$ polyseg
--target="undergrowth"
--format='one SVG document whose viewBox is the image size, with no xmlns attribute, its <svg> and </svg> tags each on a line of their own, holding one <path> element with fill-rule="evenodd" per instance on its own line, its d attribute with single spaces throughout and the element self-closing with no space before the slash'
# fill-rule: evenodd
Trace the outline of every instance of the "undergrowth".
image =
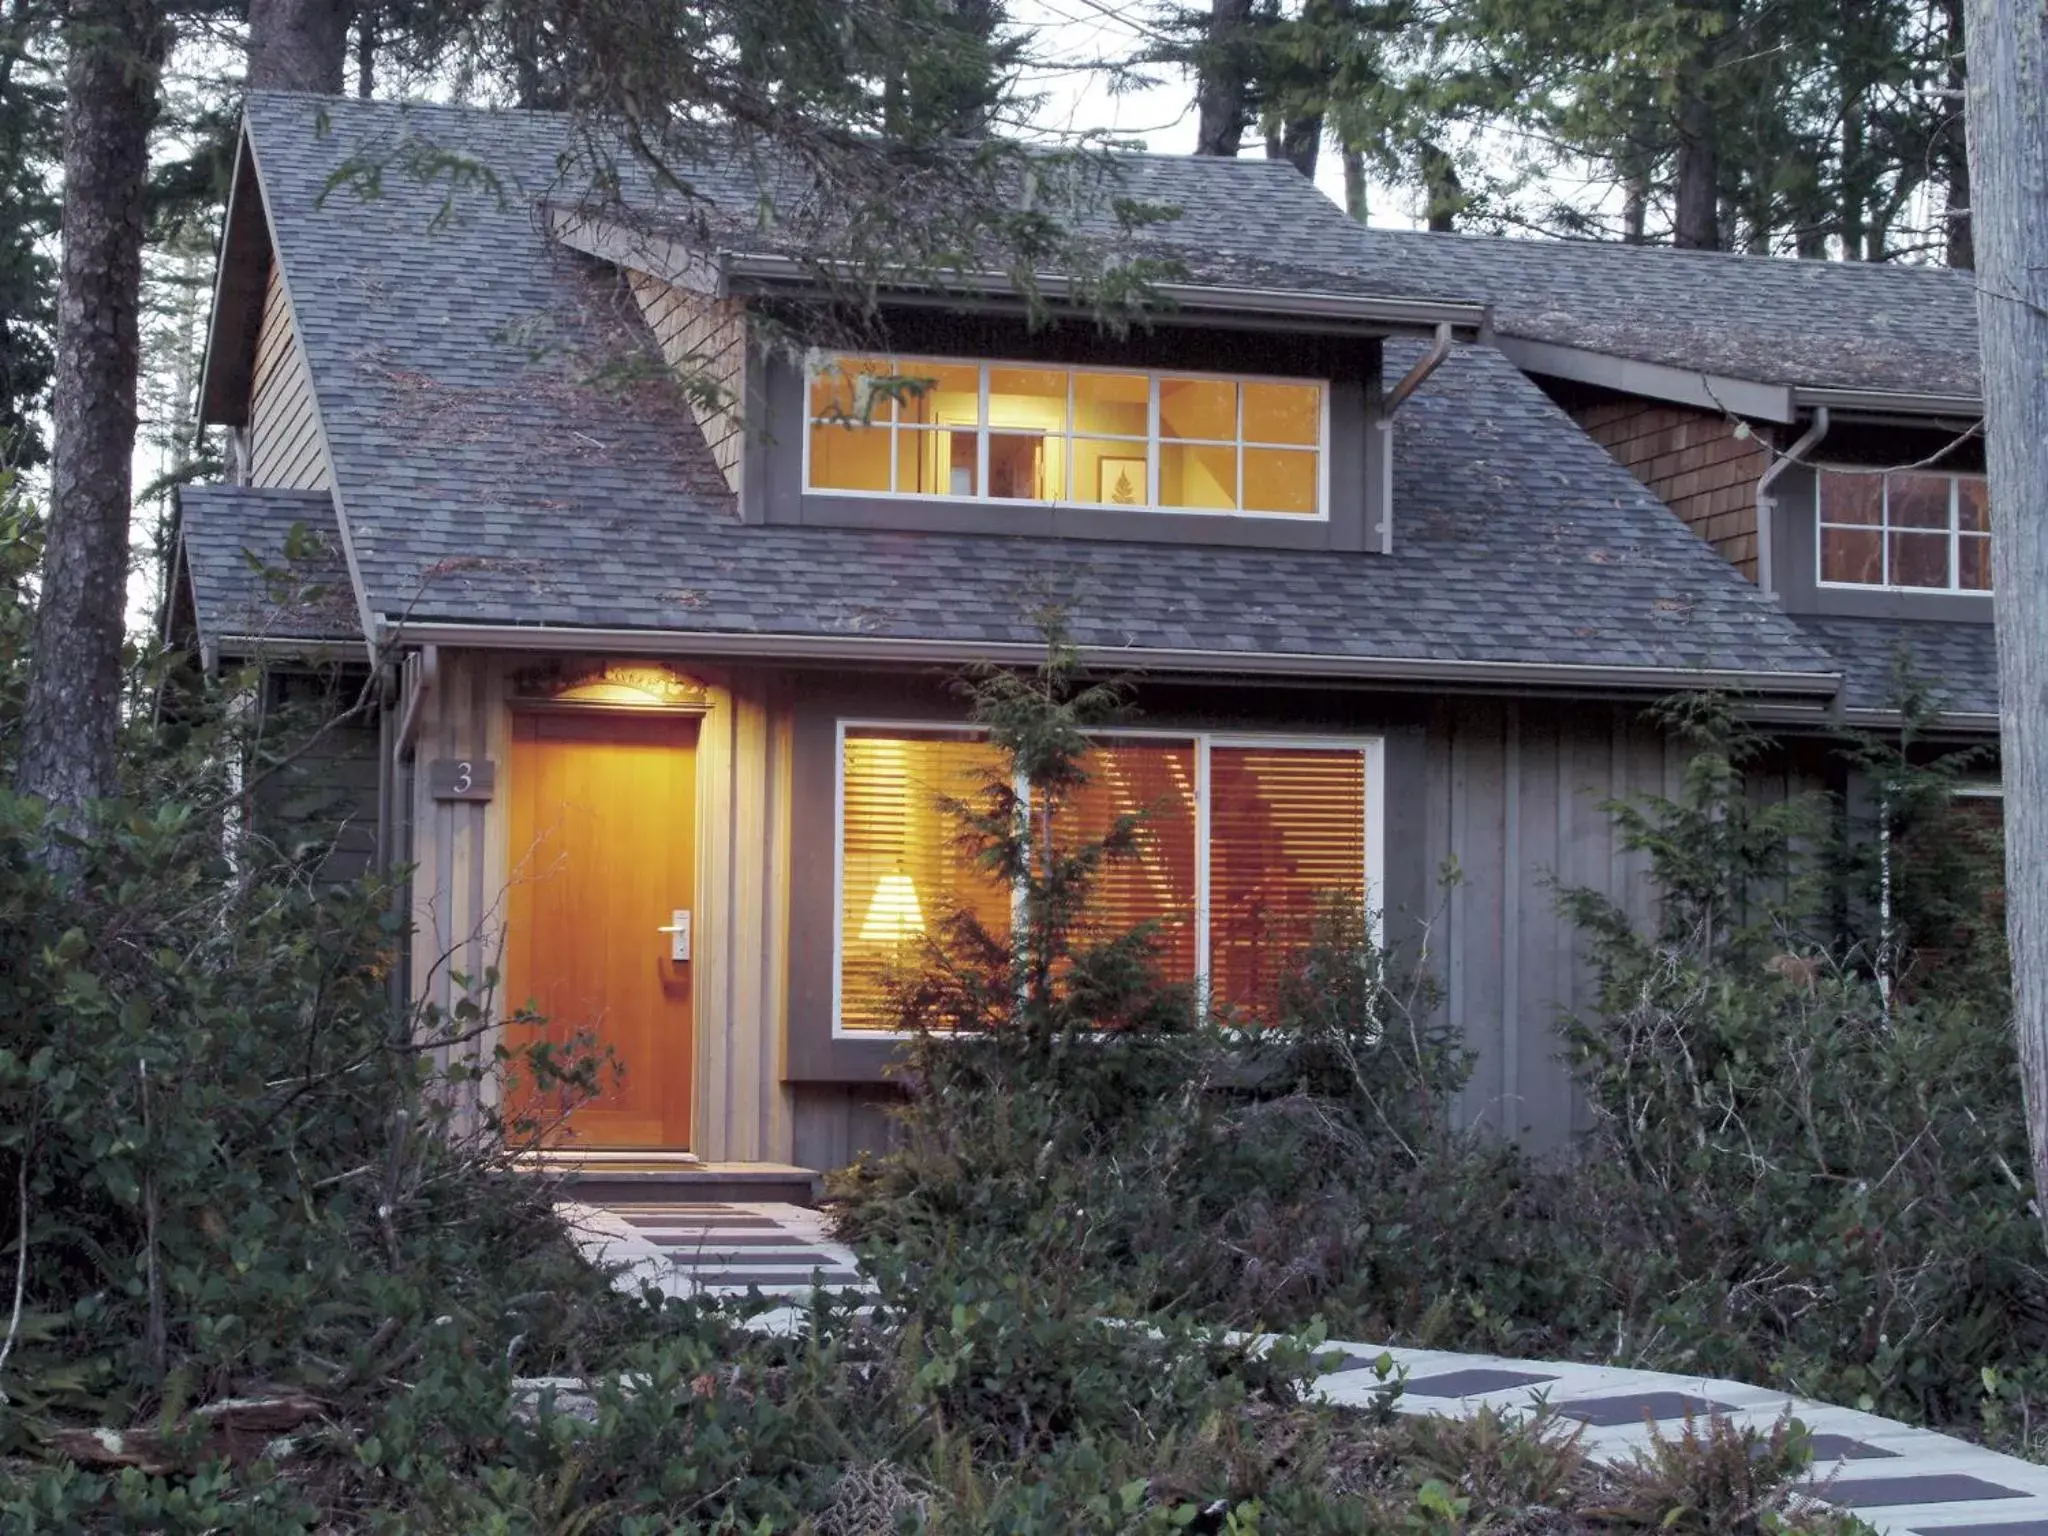
<svg viewBox="0 0 2048 1536">
<path fill-rule="evenodd" d="M 1609 807 L 1661 895 L 1659 922 L 1648 930 L 1596 891 L 1557 892 L 1583 936 L 1598 1008 L 1560 1020 L 1559 1041 L 1593 1127 L 1568 1158 L 1539 1159 L 1457 1127 L 1455 1100 L 1470 1064 L 1426 954 L 1379 953 L 1360 914 L 1334 905 L 1284 993 L 1275 1029 L 1168 1007 L 1084 1045 L 1062 1030 L 1076 997 L 1020 972 L 1023 952 L 1053 942 L 1026 923 L 1016 947 L 956 916 L 900 991 L 904 1026 L 917 1031 L 897 1150 L 849 1168 L 836 1184 L 842 1231 L 877 1252 L 996 1252 L 1021 1270 L 1093 1274 L 1136 1306 L 1273 1329 L 1322 1320 L 1339 1336 L 1731 1376 L 1975 1436 L 2027 1453 L 2048 1374 L 2048 1277 L 2021 1170 L 2028 1167 L 1996 915 L 1997 854 L 1949 794 L 1971 762 L 1899 742 L 1848 745 L 1877 791 L 1881 838 L 1820 797 L 1771 802 L 1752 794 L 1748 771 L 1767 749 L 1717 700 L 1673 705 L 1663 723 L 1694 750 L 1679 793 Z M 970 837 L 1034 881 L 1058 882 L 1030 823 L 995 785 L 964 822 Z M 984 714 L 999 741 L 1015 710 Z"/>
</svg>

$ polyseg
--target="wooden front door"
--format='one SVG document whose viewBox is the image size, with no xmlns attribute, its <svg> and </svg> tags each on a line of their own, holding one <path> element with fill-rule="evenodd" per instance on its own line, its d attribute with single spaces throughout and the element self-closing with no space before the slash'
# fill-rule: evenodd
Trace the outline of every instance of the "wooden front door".
<svg viewBox="0 0 2048 1536">
<path fill-rule="evenodd" d="M 515 715 L 509 771 L 512 884 L 508 907 L 506 974 L 508 1008 L 532 1007 L 546 1022 L 507 1030 L 514 1052 L 540 1032 L 559 1044 L 587 1034 L 622 1070 L 602 1069 L 600 1095 L 570 1107 L 559 1094 L 537 1093 L 515 1054 L 509 1110 L 538 1120 L 552 1146 L 591 1148 L 686 1149 L 690 1138 L 693 1049 L 692 961 L 675 959 L 669 926 L 678 912 L 694 912 L 697 721 L 693 718 L 627 714 L 535 712 Z"/>
</svg>

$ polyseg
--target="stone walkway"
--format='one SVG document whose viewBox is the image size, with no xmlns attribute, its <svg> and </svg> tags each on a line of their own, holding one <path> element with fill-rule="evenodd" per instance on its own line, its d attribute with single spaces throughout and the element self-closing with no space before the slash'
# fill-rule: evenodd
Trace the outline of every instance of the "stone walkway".
<svg viewBox="0 0 2048 1536">
<path fill-rule="evenodd" d="M 2048 1536 L 2048 1468 L 1872 1415 L 1728 1381 L 1608 1367 L 1531 1361 L 1334 1341 L 1325 1351 L 1338 1359 L 1316 1386 L 1321 1398 L 1338 1405 L 1368 1405 L 1382 1387 L 1374 1365 L 1384 1353 L 1406 1380 L 1395 1405 L 1401 1412 L 1469 1416 L 1483 1407 L 1518 1411 L 1546 1401 L 1562 1417 L 1582 1422 L 1589 1453 L 1604 1463 L 1626 1462 L 1649 1444 L 1651 1424 L 1667 1435 L 1678 1433 L 1686 1416 L 1716 1415 L 1765 1430 L 1788 1411 L 1811 1431 L 1816 1459 L 1807 1488 L 1816 1500 L 1849 1510 L 1887 1536 Z M 847 1293 L 866 1290 L 853 1251 L 833 1241 L 820 1213 L 790 1204 L 637 1203 L 559 1206 L 592 1261 L 623 1266 L 622 1286 L 651 1285 L 671 1296 L 743 1297 L 752 1289 L 785 1302 L 756 1321 L 765 1330 L 800 1328 L 814 1286 Z"/>
</svg>

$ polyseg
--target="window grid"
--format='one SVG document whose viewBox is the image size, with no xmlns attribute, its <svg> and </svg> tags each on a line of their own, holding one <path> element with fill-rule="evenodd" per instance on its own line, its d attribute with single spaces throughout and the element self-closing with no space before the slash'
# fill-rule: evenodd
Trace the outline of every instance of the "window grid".
<svg viewBox="0 0 2048 1536">
<path fill-rule="evenodd" d="M 1147 511 L 1320 521 L 1327 519 L 1328 382 L 1302 378 L 1052 365 L 1067 376 L 1064 425 L 1042 435 L 1061 444 L 1060 488 L 1047 498 L 996 497 L 989 490 L 990 442 L 996 434 L 1024 429 L 999 427 L 990 420 L 991 371 L 1008 368 L 1031 368 L 1033 364 L 917 358 L 884 359 L 870 355 L 832 354 L 807 369 L 803 481 L 807 492 L 854 496 L 883 494 L 990 504 L 1062 505 L 1096 509 L 1118 505 L 1080 496 L 1076 480 L 1080 455 L 1074 450 L 1083 442 L 1126 443 L 1142 448 L 1147 466 Z M 977 368 L 977 420 L 973 423 L 903 423 L 896 395 L 888 396 L 885 417 L 879 409 L 859 423 L 839 414 L 819 414 L 811 407 L 810 388 L 840 360 L 859 363 L 886 362 L 888 377 L 917 377 L 918 366 Z M 837 426 L 844 430 L 887 430 L 889 490 L 881 492 L 816 484 L 811 435 L 819 426 Z M 905 430 L 918 437 L 943 437 L 968 429 L 976 434 L 975 486 L 972 495 L 910 489 L 901 485 L 901 436 Z M 1232 449 L 1234 461 L 1233 506 L 1225 509 L 1162 502 L 1161 481 L 1165 446 Z M 1162 429 L 1161 384 L 1182 379 L 1226 381 L 1234 385 L 1234 437 L 1167 436 Z M 1135 376 L 1142 373 L 1147 381 L 1147 435 L 1143 437 L 1078 426 L 1075 383 L 1084 375 Z M 1310 512 L 1253 510 L 1244 507 L 1247 449 L 1312 456 L 1314 506 Z M 1245 436 L 1245 384 L 1295 385 L 1316 390 L 1316 427 L 1313 442 L 1284 442 Z"/>
<path fill-rule="evenodd" d="M 1370 939 L 1376 945 L 1383 942 L 1382 913 L 1372 904 L 1381 891 L 1384 829 L 1383 740 L 1376 737 L 1329 737 L 1118 729 L 1100 733 L 1106 740 L 1191 744 L 1194 758 L 1194 982 L 1204 996 L 1212 974 L 1211 933 L 1212 748 L 1355 753 L 1361 760 L 1364 785 L 1363 816 L 1364 867 L 1359 873 Z M 836 733 L 833 898 L 832 1030 L 834 1037 L 885 1040 L 903 1038 L 899 1031 L 845 1025 L 842 1014 L 846 976 L 846 773 L 848 740 L 957 740 L 980 737 L 980 732 L 928 722 L 841 720 Z M 1012 897 L 1012 922 L 1022 920 L 1022 886 Z"/>
<path fill-rule="evenodd" d="M 1944 530 L 1894 522 L 1892 510 L 1892 486 L 1899 477 L 1892 473 L 1824 467 L 1816 472 L 1816 579 L 1819 586 L 1838 589 L 1960 593 L 1967 595 L 1989 595 L 1989 531 L 1962 528 L 1963 483 L 1981 483 L 1981 477 L 1952 474 L 1938 476 L 1946 480 L 1947 514 Z M 1895 579 L 1895 542 L 1899 536 L 1925 536 L 1946 532 L 1946 583 L 1942 585 L 1915 583 Z M 1828 560 L 1827 535 L 1831 532 L 1846 534 L 1875 534 L 1878 542 L 1878 581 L 1827 576 Z M 1851 476 L 1879 481 L 1879 518 L 1876 524 L 1834 520 L 1828 518 L 1827 486 L 1830 480 L 1846 481 Z M 1986 582 L 1981 586 L 1965 584 L 1963 557 L 1966 543 L 1978 545 Z M 1935 474 L 1915 472 L 1916 478 L 1937 478 Z"/>
</svg>

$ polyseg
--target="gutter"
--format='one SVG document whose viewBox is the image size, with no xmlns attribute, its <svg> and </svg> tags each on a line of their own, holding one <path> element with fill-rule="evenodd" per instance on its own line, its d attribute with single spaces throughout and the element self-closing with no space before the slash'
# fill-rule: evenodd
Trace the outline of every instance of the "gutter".
<svg viewBox="0 0 2048 1536">
<path fill-rule="evenodd" d="M 1763 672 L 1730 669 L 1475 661 L 1444 658 L 1362 657 L 1320 653 L 1244 653 L 1109 646 L 1079 646 L 1079 661 L 1093 667 L 1214 674 L 1481 685 L 1509 682 L 1525 687 L 1666 692 L 1683 689 L 1719 689 L 1829 699 L 1837 692 L 1842 677 L 1834 672 Z M 667 631 L 621 628 L 455 623 L 397 623 L 387 620 L 379 626 L 380 646 L 408 645 L 522 651 L 615 651 L 648 656 L 694 656 L 765 660 L 958 665 L 980 661 L 1029 665 L 1043 660 L 1044 646 L 1036 642 L 976 643 L 899 638 Z"/>
<path fill-rule="evenodd" d="M 1210 314 L 1237 313 L 1364 325 L 1432 329 L 1448 325 L 1476 340 L 1488 318 L 1484 304 L 1401 297 L 1388 298 L 1314 291 L 1163 282 L 1148 285 L 1148 292 L 1182 309 Z M 817 288 L 819 271 L 862 277 L 861 269 L 848 262 L 804 262 L 782 255 L 732 253 L 721 258 L 727 292 Z M 958 303 L 964 293 L 1024 301 L 1009 274 L 988 269 L 959 273 L 953 283 L 910 283 L 888 289 L 892 302 Z M 1035 279 L 1036 294 L 1049 301 L 1072 302 L 1078 286 L 1068 277 L 1051 273 Z"/>
<path fill-rule="evenodd" d="M 1820 442 L 1831 426 L 1830 408 L 1823 405 L 1815 409 L 1813 422 L 1807 431 L 1769 465 L 1758 481 L 1756 493 L 1757 583 L 1761 590 L 1775 595 L 1772 532 L 1777 501 L 1771 489 L 1778 476 Z"/>
<path fill-rule="evenodd" d="M 1984 402 L 1979 396 L 1923 393 L 1906 391 L 1861 390 L 1818 387 L 1795 387 L 1792 392 L 1794 404 L 1799 407 L 1846 412 L 1862 412 L 1885 416 L 1932 416 L 1976 420 L 1984 415 Z"/>
<path fill-rule="evenodd" d="M 1433 345 L 1407 372 L 1384 398 L 1373 424 L 1379 434 L 1380 492 L 1380 553 L 1393 553 L 1393 466 L 1394 460 L 1393 419 L 1402 406 L 1441 365 L 1449 356 L 1453 343 L 1453 326 L 1447 322 L 1437 324 Z"/>
</svg>

